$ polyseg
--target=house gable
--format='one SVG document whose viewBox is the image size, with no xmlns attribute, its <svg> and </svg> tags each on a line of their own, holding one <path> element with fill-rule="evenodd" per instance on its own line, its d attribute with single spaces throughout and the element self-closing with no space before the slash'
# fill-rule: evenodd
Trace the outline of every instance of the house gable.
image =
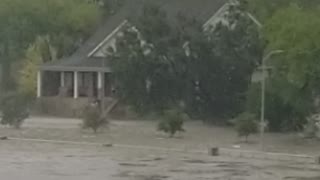
<svg viewBox="0 0 320 180">
<path fill-rule="evenodd" d="M 101 58 L 105 57 L 109 54 L 108 53 L 109 48 L 112 48 L 114 51 L 116 48 L 116 40 L 118 36 L 121 36 L 123 27 L 129 22 L 126 20 L 125 20 L 117 27 L 101 42 L 88 54 L 88 57 L 92 57 Z"/>
</svg>

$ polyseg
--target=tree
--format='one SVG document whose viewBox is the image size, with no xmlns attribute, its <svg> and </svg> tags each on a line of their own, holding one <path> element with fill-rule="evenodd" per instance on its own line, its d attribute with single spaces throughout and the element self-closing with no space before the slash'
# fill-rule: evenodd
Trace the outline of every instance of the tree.
<svg viewBox="0 0 320 180">
<path fill-rule="evenodd" d="M 128 26 L 124 31 L 123 36 L 117 39 L 116 48 L 112 60 L 113 69 L 117 80 L 120 97 L 124 99 L 131 105 L 142 111 L 162 111 L 169 107 L 182 101 L 187 105 L 188 113 L 200 115 L 204 118 L 209 117 L 228 117 L 240 111 L 245 99 L 245 93 L 250 83 L 252 73 L 261 59 L 262 49 L 257 28 L 243 11 L 244 6 L 240 5 L 231 6 L 228 14 L 225 18 L 230 23 L 226 24 L 221 23 L 205 32 L 201 24 L 196 20 L 180 14 L 175 20 L 168 20 L 166 13 L 156 6 L 146 6 L 138 18 L 131 20 Z M 196 106 L 199 111 L 194 111 Z"/>
<path fill-rule="evenodd" d="M 292 4 L 298 5 L 299 7 L 307 9 L 312 9 L 317 8 L 320 4 L 318 0 L 270 0 L 247 0 L 249 5 L 249 11 L 253 13 L 260 21 L 264 22 L 270 18 L 277 11 L 287 7 Z"/>
<path fill-rule="evenodd" d="M 109 122 L 108 122 L 107 118 L 102 116 L 102 114 L 101 109 L 97 103 L 92 103 L 87 106 L 84 112 L 83 123 L 83 127 L 85 128 L 89 128 L 93 130 L 95 134 L 96 132 L 97 134 L 98 129 L 103 127 L 107 126 Z"/>
<path fill-rule="evenodd" d="M 30 97 L 26 94 L 24 94 L 17 92 L 6 93 L 1 99 L 0 104 L 0 110 L 1 110 L 3 114 L 0 123 L 4 125 L 8 125 L 16 128 L 19 129 L 26 118 L 28 118 L 29 114 L 29 108 L 28 108 L 31 102 L 31 101 Z"/>
<path fill-rule="evenodd" d="M 243 105 L 245 101 L 245 94 L 251 82 L 251 77 L 255 69 L 260 62 L 264 47 L 259 34 L 258 28 L 246 14 L 246 8 L 245 4 L 231 5 L 225 18 L 228 24 L 221 23 L 205 34 L 202 39 L 198 38 L 193 42 L 191 42 L 191 56 L 193 64 L 189 67 L 196 67 L 196 71 L 190 74 L 194 82 L 198 82 L 198 89 L 200 105 L 203 110 L 209 117 L 213 116 L 223 118 L 230 117 L 242 111 Z M 209 36 L 209 41 L 205 39 Z"/>
<path fill-rule="evenodd" d="M 311 114 L 315 112 L 314 99 L 319 98 L 319 83 L 320 65 L 318 60 L 319 56 L 320 43 L 317 41 L 320 33 L 320 22 L 318 18 L 318 12 L 304 9 L 295 4 L 293 4 L 288 7 L 275 12 L 273 16 L 266 22 L 264 29 L 264 36 L 268 42 L 268 49 L 280 49 L 284 51 L 282 55 L 270 61 L 269 65 L 273 67 L 273 71 L 270 78 L 268 85 L 271 89 L 272 94 L 279 98 L 282 103 L 290 108 L 290 111 L 285 111 L 290 118 L 293 113 L 297 118 L 290 119 L 287 124 L 289 127 L 294 125 L 294 129 L 302 129 L 307 117 Z"/>
<path fill-rule="evenodd" d="M 320 120 L 319 115 L 314 115 L 310 117 L 308 117 L 306 125 L 304 127 L 304 136 L 307 138 L 316 138 L 320 139 Z"/>
<path fill-rule="evenodd" d="M 29 94 L 33 96 L 35 96 L 36 88 L 37 70 L 38 66 L 47 61 L 52 61 L 56 60 L 56 50 L 51 46 L 49 36 L 44 36 L 46 37 L 38 37 L 35 42 L 34 44 L 30 45 L 30 46 L 26 51 L 24 60 L 22 60 L 22 64 L 19 72 L 19 76 L 17 78 L 18 90 L 23 93 Z"/>
<path fill-rule="evenodd" d="M 188 119 L 188 117 L 185 113 L 178 109 L 169 109 L 171 110 L 167 110 L 164 112 L 164 116 L 162 120 L 158 125 L 158 130 L 161 131 L 162 131 L 170 135 L 170 137 L 172 137 L 178 132 L 183 132 L 185 131 L 183 127 L 184 121 Z"/>
<path fill-rule="evenodd" d="M 124 3 L 125 0 L 101 0 L 101 3 L 106 11 L 107 14 L 112 14 L 116 12 Z"/>
<path fill-rule="evenodd" d="M 267 82 L 266 94 L 265 109 L 265 118 L 268 123 L 268 130 L 272 132 L 279 132 L 297 130 L 301 130 L 305 121 L 305 117 L 308 116 L 308 111 L 312 109 L 309 104 L 307 100 L 304 100 L 305 96 L 295 97 L 296 100 L 300 99 L 298 103 L 289 102 L 283 99 L 283 98 L 275 86 L 276 86 L 273 80 L 269 79 Z M 257 117 L 260 116 L 261 110 L 261 83 L 253 83 L 250 87 L 248 91 L 247 96 L 246 111 L 250 113 L 255 114 Z M 289 89 L 290 85 L 287 83 L 281 86 L 284 88 Z"/>
<path fill-rule="evenodd" d="M 125 28 L 123 36 L 117 39 L 117 50 L 113 55 L 112 65 L 114 70 L 120 98 L 125 99 L 129 104 L 134 106 L 137 111 L 143 112 L 155 110 L 160 112 L 172 104 L 175 104 L 178 99 L 180 99 L 181 89 L 179 78 L 180 59 L 176 58 L 178 53 L 183 54 L 182 43 L 174 29 L 168 23 L 165 12 L 157 7 L 151 6 L 147 6 L 144 10 L 141 16 L 136 19 L 132 19 L 130 24 Z"/>
<path fill-rule="evenodd" d="M 14 82 L 11 77 L 11 65 L 22 58 L 27 47 L 35 41 L 36 37 L 48 35 L 52 40 L 53 46 L 57 48 L 58 53 L 58 57 L 69 54 L 76 48 L 76 44 L 88 35 L 95 26 L 99 18 L 99 8 L 94 4 L 90 4 L 85 1 L 71 0 L 67 1 L 61 0 L 31 0 L 26 3 L 20 0 L 4 0 L 0 5 L 0 26 L 2 27 L 0 30 L 0 62 L 3 68 L 3 72 L 5 75 L 2 80 L 4 84 L 3 88 L 7 89 L 14 86 Z"/>
<path fill-rule="evenodd" d="M 242 113 L 236 118 L 235 122 L 235 126 L 238 133 L 239 137 L 245 137 L 245 141 L 248 142 L 248 138 L 250 135 L 258 132 L 258 124 L 256 120 L 256 116 L 254 114 L 246 113 Z"/>
</svg>

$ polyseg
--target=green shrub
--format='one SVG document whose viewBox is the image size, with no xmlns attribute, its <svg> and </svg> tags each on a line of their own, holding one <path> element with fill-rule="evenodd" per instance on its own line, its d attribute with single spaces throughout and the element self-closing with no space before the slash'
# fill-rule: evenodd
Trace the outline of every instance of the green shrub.
<svg viewBox="0 0 320 180">
<path fill-rule="evenodd" d="M 92 129 L 96 134 L 98 130 L 98 129 L 104 127 L 108 125 L 108 121 L 107 118 L 102 116 L 102 113 L 98 104 L 91 104 L 87 106 L 84 112 L 83 123 L 83 128 L 88 128 Z"/>
<path fill-rule="evenodd" d="M 318 114 L 311 116 L 307 118 L 307 122 L 305 126 L 304 127 L 304 137 L 309 138 L 316 138 L 320 139 L 320 118 L 319 114 Z"/>
<path fill-rule="evenodd" d="M 5 125 L 9 125 L 16 128 L 20 128 L 23 123 L 25 119 L 29 117 L 30 107 L 32 100 L 28 95 L 21 93 L 17 92 L 14 92 L 6 94 L 2 97 L 0 104 L 0 108 L 2 112 L 2 115 L 1 124 Z"/>
<path fill-rule="evenodd" d="M 235 123 L 235 127 L 237 132 L 238 132 L 239 137 L 245 137 L 246 141 L 247 142 L 248 142 L 248 138 L 250 135 L 258 132 L 258 124 L 256 120 L 256 116 L 254 114 L 248 113 L 241 113 L 236 119 L 234 123 Z"/>
<path fill-rule="evenodd" d="M 265 112 L 265 117 L 268 121 L 268 129 L 273 132 L 288 131 L 292 131 L 301 130 L 306 122 L 306 117 L 308 113 L 309 105 L 304 102 L 298 103 L 298 100 L 294 101 L 288 101 L 283 98 L 271 88 L 272 86 L 270 83 L 266 91 Z M 261 106 L 261 92 L 260 83 L 256 83 L 251 85 L 247 94 L 246 111 L 256 115 L 256 116 L 260 116 Z M 307 99 L 305 100 L 301 99 L 304 101 L 308 101 Z"/>
<path fill-rule="evenodd" d="M 170 135 L 170 137 L 172 137 L 178 132 L 182 132 L 186 131 L 183 128 L 184 122 L 188 117 L 185 113 L 177 109 L 172 109 L 164 112 L 164 116 L 162 120 L 158 125 L 158 131 L 162 131 Z"/>
</svg>

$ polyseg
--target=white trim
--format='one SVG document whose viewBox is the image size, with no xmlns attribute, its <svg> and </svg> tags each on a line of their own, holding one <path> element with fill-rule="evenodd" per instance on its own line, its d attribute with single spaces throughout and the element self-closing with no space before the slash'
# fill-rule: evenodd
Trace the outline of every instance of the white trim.
<svg viewBox="0 0 320 180">
<path fill-rule="evenodd" d="M 121 28 L 126 25 L 128 21 L 126 20 L 125 20 L 115 29 L 101 42 L 88 54 L 88 57 L 90 57 L 94 54 L 108 41 L 115 35 L 117 34 L 115 33 L 118 33 Z"/>
<path fill-rule="evenodd" d="M 210 24 L 218 17 L 225 12 L 230 4 L 228 2 L 224 4 L 211 18 L 209 18 L 203 26 L 204 29 L 207 29 Z"/>
<path fill-rule="evenodd" d="M 217 18 L 221 16 L 229 7 L 229 5 L 233 5 L 239 3 L 235 0 L 229 0 L 229 2 L 227 2 L 208 20 L 206 22 L 203 26 L 204 30 L 208 30 L 207 29 L 212 22 Z M 253 15 L 249 12 L 246 13 L 249 18 L 260 28 L 264 27 L 263 26 L 261 22 Z"/>
<path fill-rule="evenodd" d="M 247 14 L 250 19 L 260 28 L 264 27 L 263 26 L 261 22 L 254 16 L 250 13 L 248 12 Z"/>
<path fill-rule="evenodd" d="M 62 71 L 60 75 L 60 85 L 61 87 L 65 87 L 65 72 Z"/>
<path fill-rule="evenodd" d="M 98 72 L 98 83 L 97 84 L 98 88 L 97 86 L 98 90 L 101 90 L 103 85 L 102 80 L 103 80 L 102 76 L 103 78 L 103 72 Z"/>
<path fill-rule="evenodd" d="M 43 72 L 39 71 L 37 73 L 37 96 L 39 99 L 42 95 L 42 73 Z"/>
</svg>

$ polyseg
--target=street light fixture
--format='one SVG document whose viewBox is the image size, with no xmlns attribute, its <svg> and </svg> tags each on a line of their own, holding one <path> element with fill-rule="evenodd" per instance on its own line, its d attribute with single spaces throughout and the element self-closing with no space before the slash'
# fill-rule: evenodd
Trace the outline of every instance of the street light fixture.
<svg viewBox="0 0 320 180">
<path fill-rule="evenodd" d="M 261 65 L 262 70 L 262 74 L 261 89 L 261 109 L 260 126 L 260 142 L 261 150 L 263 150 L 264 146 L 264 136 L 266 123 L 265 120 L 265 100 L 266 82 L 266 61 L 270 59 L 273 55 L 279 54 L 285 52 L 282 50 L 272 50 L 274 51 L 270 51 L 267 55 L 266 54 L 262 60 L 262 67 Z"/>
</svg>

